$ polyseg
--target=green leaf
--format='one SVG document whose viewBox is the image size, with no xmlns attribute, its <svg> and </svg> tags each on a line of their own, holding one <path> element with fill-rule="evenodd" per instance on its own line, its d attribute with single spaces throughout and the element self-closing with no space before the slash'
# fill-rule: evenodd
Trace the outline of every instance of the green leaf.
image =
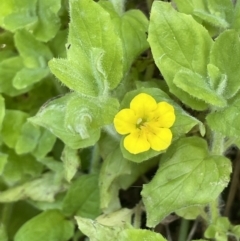
<svg viewBox="0 0 240 241">
<path fill-rule="evenodd" d="M 240 56 L 240 41 L 238 35 L 238 33 L 234 30 L 227 30 L 220 34 L 219 36 L 212 47 L 210 55 L 210 63 L 216 66 L 222 74 L 226 75 L 227 79 L 227 83 L 223 93 L 224 98 L 230 98 L 234 96 L 238 91 L 240 89 L 240 85 L 238 79 L 240 73 L 239 66 L 237 61 L 239 60 Z"/>
<path fill-rule="evenodd" d="M 59 212 L 61 211 L 54 210 L 50 210 L 42 213 L 31 219 L 22 226 L 18 231 L 14 238 L 14 241 L 24 241 L 28 240 L 35 241 L 67 241 L 73 236 L 74 226 L 72 222 L 64 219 L 64 216 Z"/>
<path fill-rule="evenodd" d="M 185 219 L 190 220 L 194 220 L 198 218 L 198 216 L 202 215 L 204 218 L 205 213 L 205 209 L 204 211 L 205 206 L 203 205 L 200 205 L 196 206 L 191 206 L 177 210 L 175 212 L 178 216 L 183 217 Z"/>
<path fill-rule="evenodd" d="M 0 131 L 2 129 L 2 125 L 5 115 L 5 102 L 4 98 L 0 95 Z"/>
<path fill-rule="evenodd" d="M 97 217 L 96 221 L 101 224 L 104 225 L 109 226 L 113 226 L 111 227 L 117 226 L 122 223 L 131 223 L 132 217 L 132 216 L 134 213 L 134 209 L 120 208 L 122 209 L 118 209 L 117 211 L 106 214 L 103 214 Z"/>
<path fill-rule="evenodd" d="M 31 26 L 37 22 L 37 17 L 35 13 L 36 4 L 37 0 L 30 1 L 28 0 L 24 0 L 22 1 L 16 1 L 18 2 L 10 1 L 1 1 L 0 6 L 0 25 L 4 28 L 11 31 L 14 31 L 20 28 L 26 27 L 30 27 Z"/>
<path fill-rule="evenodd" d="M 232 2 L 228 0 L 205 0 L 203 4 L 197 2 L 199 1 L 193 1 L 195 6 L 194 9 L 193 14 L 195 15 L 209 24 L 213 26 L 218 28 L 225 29 L 229 27 L 233 17 L 233 10 L 234 10 Z"/>
<path fill-rule="evenodd" d="M 84 125 L 80 126 L 83 133 L 82 136 L 80 134 L 76 134 L 76 132 L 72 130 L 72 128 L 68 126 L 68 123 L 65 123 L 65 118 L 66 108 L 67 104 L 71 98 L 75 97 L 75 93 L 71 93 L 59 98 L 58 98 L 46 103 L 39 111 L 36 116 L 28 119 L 30 121 L 35 124 L 42 126 L 46 128 L 62 140 L 65 144 L 74 149 L 82 148 L 90 146 L 96 143 L 100 136 L 100 130 L 98 129 L 88 131 L 89 136 L 83 135 L 86 133 L 86 129 Z"/>
<path fill-rule="evenodd" d="M 17 56 L 18 57 L 12 57 L 2 61 L 0 64 L 0 93 L 4 93 L 9 96 L 14 96 L 19 95 L 28 91 L 29 89 L 18 90 L 14 88 L 12 83 L 15 76 L 17 72 L 21 70 L 24 66 L 23 67 L 23 62 L 21 57 Z"/>
<path fill-rule="evenodd" d="M 8 189 L 5 191 L 1 192 L 0 201 L 2 203 L 15 202 L 21 200 L 30 199 L 36 201 L 54 202 L 55 198 L 53 197 L 58 193 L 63 191 L 67 188 L 62 181 L 57 175 L 50 173 L 44 175 L 40 178 L 25 183 Z"/>
<path fill-rule="evenodd" d="M 39 210 L 38 210 L 32 206 L 32 205 L 27 202 L 21 201 L 14 203 L 4 204 L 9 208 L 11 208 L 11 215 L 9 216 L 9 220 L 7 228 L 8 233 L 9 237 L 9 240 L 13 240 L 14 237 L 16 233 L 22 225 L 30 219 L 39 214 Z"/>
<path fill-rule="evenodd" d="M 146 39 L 146 35 L 148 26 L 148 20 L 144 14 L 140 10 L 132 9 L 123 13 L 119 14 L 117 12 L 113 6 L 114 2 L 107 1 L 99 1 L 99 3 L 111 16 L 111 20 L 114 24 L 115 30 L 122 41 L 124 58 L 123 62 L 124 68 L 123 73 L 128 72 L 134 60 L 144 51 L 149 47 Z"/>
<path fill-rule="evenodd" d="M 149 230 L 135 229 L 125 229 L 127 230 L 123 230 L 120 234 L 119 241 L 130 241 L 128 240 L 135 241 L 146 241 L 144 240 L 151 241 L 167 241 L 161 234 L 157 233 L 154 232 Z"/>
<path fill-rule="evenodd" d="M 24 65 L 28 68 L 46 68 L 48 60 L 49 60 L 53 57 L 51 52 L 49 48 L 44 44 L 40 42 L 29 32 L 25 30 L 21 30 L 17 31 L 14 37 L 15 43 L 16 46 L 20 54 L 20 55 L 23 59 Z"/>
<path fill-rule="evenodd" d="M 193 72 L 190 70 L 180 70 L 175 76 L 173 82 L 178 87 L 187 93 L 188 93 L 192 96 L 205 102 L 208 104 L 215 106 L 221 107 L 225 107 L 227 103 L 226 102 L 224 98 L 219 95 L 213 90 L 208 82 L 207 78 L 204 77 L 198 74 Z"/>
<path fill-rule="evenodd" d="M 206 118 L 208 124 L 210 128 L 214 131 L 221 133 L 225 136 L 232 137 L 239 137 L 240 133 L 240 127 L 238 123 L 239 123 L 240 119 L 239 113 L 240 109 L 240 99 L 237 98 L 235 101 L 231 102 L 229 106 L 218 111 L 210 113 Z"/>
<path fill-rule="evenodd" d="M 38 144 L 34 151 L 31 153 L 38 159 L 44 158 L 52 149 L 55 143 L 56 139 L 56 138 L 51 132 L 46 129 L 42 129 L 41 134 L 41 135 L 38 140 Z"/>
<path fill-rule="evenodd" d="M 153 3 L 153 6 L 151 12 L 149 30 L 149 36 L 148 40 L 150 44 L 155 62 L 163 75 L 172 93 L 182 100 L 182 102 L 197 110 L 203 110 L 207 108 L 207 105 L 202 101 L 193 98 L 187 93 L 176 87 L 173 81 L 175 74 L 181 70 L 179 69 L 188 69 L 203 76 L 207 76 L 207 71 L 206 67 L 208 63 L 210 49 L 213 42 L 206 29 L 195 21 L 191 16 L 177 12 L 172 8 L 171 4 L 157 1 Z"/>
<path fill-rule="evenodd" d="M 88 131 L 100 128 L 105 125 L 112 123 L 114 117 L 117 112 L 119 107 L 119 103 L 117 99 L 113 98 L 105 97 L 91 98 L 83 96 L 77 94 L 73 94 L 72 97 L 67 104 L 66 110 L 65 125 L 75 133 L 77 133 L 83 136 L 85 135 L 88 136 Z M 83 130 L 84 127 L 87 130 Z"/>
<path fill-rule="evenodd" d="M 60 27 L 60 19 L 58 15 L 58 13 L 61 7 L 61 0 L 38 0 L 36 6 L 36 13 L 38 17 L 38 21 L 34 26 L 33 30 L 33 34 L 38 40 L 46 42 L 53 38 L 57 33 Z"/>
<path fill-rule="evenodd" d="M 149 184 L 144 185 L 142 194 L 147 213 L 147 225 L 150 227 L 154 227 L 165 217 L 172 212 L 185 207 L 197 205 L 204 205 L 216 199 L 217 197 L 228 184 L 231 171 L 231 165 L 228 159 L 222 156 L 212 155 L 209 154 L 207 144 L 204 140 L 198 137 L 191 137 L 187 138 L 183 138 L 172 144 L 166 153 L 162 158 L 159 170 Z"/>
<path fill-rule="evenodd" d="M 17 154 L 23 154 L 28 153 L 34 150 L 38 143 L 39 138 L 41 133 L 39 127 L 36 127 L 31 124 L 32 123 L 26 122 L 22 126 L 20 135 L 18 138 L 15 148 Z"/>
<path fill-rule="evenodd" d="M 84 175 L 80 177 L 71 183 L 71 185 L 65 197 L 64 197 L 62 209 L 64 214 L 68 216 L 80 215 L 80 216 L 88 218 L 93 218 L 97 217 L 100 213 L 101 212 L 99 206 L 99 197 L 98 176 L 96 175 L 90 174 L 88 175 Z"/>
<path fill-rule="evenodd" d="M 5 163 L 4 171 L 2 175 L 4 182 L 10 186 L 12 186 L 18 182 L 28 180 L 41 174 L 43 168 L 42 164 L 38 163 L 31 155 L 24 155 L 20 156 L 16 154 L 13 150 L 9 149 L 3 148 L 3 151 L 8 155 L 8 159 L 6 165 Z"/>
<path fill-rule="evenodd" d="M 75 217 L 76 220 L 79 228 L 83 233 L 89 237 L 90 241 L 104 241 L 109 240 L 110 237 L 112 241 L 113 240 L 120 241 L 119 239 L 119 235 L 124 229 L 124 223 L 121 223 L 121 226 L 119 226 L 115 225 L 114 227 L 110 226 L 103 225 L 96 221 L 93 221 L 93 220 L 80 217 Z"/>
<path fill-rule="evenodd" d="M 38 82 L 44 78 L 49 74 L 49 69 L 47 68 L 36 68 L 32 69 L 28 68 L 24 68 L 19 71 L 18 71 L 13 80 L 13 86 L 17 89 L 24 89 Z"/>
<path fill-rule="evenodd" d="M 176 117 L 176 120 L 174 124 L 170 129 L 171 129 L 173 134 L 173 138 L 176 139 L 183 135 L 191 130 L 194 126 L 199 125 L 201 134 L 205 135 L 205 130 L 203 124 L 199 121 L 185 112 L 181 107 L 177 104 L 165 93 L 161 90 L 156 88 L 142 88 L 140 89 L 128 92 L 125 96 L 121 104 L 120 109 L 126 108 L 130 108 L 130 103 L 134 97 L 140 93 L 146 93 L 154 97 L 157 102 L 165 101 L 170 104 L 173 105 Z M 134 162 L 138 162 L 139 163 L 162 153 L 163 153 L 163 151 L 159 152 L 153 150 L 149 150 L 149 151 L 137 154 L 132 154 L 130 153 L 124 148 L 123 143 L 123 137 L 121 143 L 121 148 L 124 158 L 125 158 Z"/>
<path fill-rule="evenodd" d="M 62 151 L 62 156 L 61 158 L 63 162 L 65 178 L 68 182 L 70 182 L 72 178 L 73 178 L 77 171 L 79 166 L 80 166 L 80 157 L 78 153 L 78 150 L 71 149 L 70 147 L 66 146 L 65 145 L 63 152 Z"/>
<path fill-rule="evenodd" d="M 9 147 L 11 148 L 15 148 L 16 145 L 19 137 L 20 137 L 22 127 L 26 121 L 28 114 L 24 112 L 15 110 L 6 110 L 6 111 L 2 126 L 2 132 L 1 134 L 3 142 Z"/>
<path fill-rule="evenodd" d="M 102 8 L 99 4 L 91 0 L 83 0 L 81 1 L 73 1 L 70 5 L 70 14 L 71 20 L 69 30 L 69 36 L 68 41 L 70 45 L 67 54 L 69 60 L 59 59 L 53 59 L 49 64 L 51 71 L 69 88 L 86 95 L 94 96 L 106 94 L 107 91 L 116 87 L 122 79 L 123 72 L 122 55 L 122 44 L 120 39 L 115 32 L 109 13 Z"/>
</svg>

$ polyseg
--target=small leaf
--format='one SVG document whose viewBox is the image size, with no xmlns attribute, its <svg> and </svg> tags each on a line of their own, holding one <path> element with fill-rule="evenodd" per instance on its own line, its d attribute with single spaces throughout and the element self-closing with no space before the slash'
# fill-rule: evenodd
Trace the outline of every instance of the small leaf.
<svg viewBox="0 0 240 241">
<path fill-rule="evenodd" d="M 49 69 L 45 68 L 36 68 L 32 69 L 26 68 L 24 68 L 19 71 L 18 71 L 13 80 L 13 86 L 17 89 L 24 89 L 38 82 L 44 78 L 49 74 Z"/>
<path fill-rule="evenodd" d="M 238 80 L 239 74 L 240 76 L 240 71 L 238 63 L 240 56 L 240 42 L 238 34 L 235 30 L 227 30 L 220 34 L 219 36 L 212 47 L 210 55 L 210 63 L 216 66 L 222 74 L 226 75 L 227 79 L 227 83 L 223 93 L 224 98 L 230 98 L 234 96 L 238 91 L 240 89 L 240 85 Z"/>
<path fill-rule="evenodd" d="M 57 193 L 62 192 L 67 189 L 65 184 L 55 175 L 51 173 L 50 173 L 43 175 L 41 178 L 33 180 L 17 186 L 10 188 L 5 191 L 1 192 L 0 198 L 0 202 L 2 203 L 15 202 L 21 200 L 27 199 L 31 199 L 37 201 L 53 202 L 55 199 L 54 197 Z"/>
<path fill-rule="evenodd" d="M 53 57 L 51 52 L 47 45 L 44 44 L 35 39 L 35 37 L 29 32 L 25 30 L 20 30 L 14 35 L 15 44 L 19 52 L 21 57 L 23 58 L 24 64 L 27 68 L 43 68 L 47 67 L 47 61 Z"/>
<path fill-rule="evenodd" d="M 155 62 L 163 75 L 172 93 L 182 100 L 182 102 L 197 110 L 203 110 L 207 108 L 207 105 L 202 101 L 193 98 L 187 93 L 176 87 L 173 81 L 175 74 L 181 70 L 179 69 L 188 69 L 205 77 L 207 73 L 206 67 L 208 63 L 210 49 L 213 42 L 210 36 L 205 28 L 194 20 L 191 16 L 176 12 L 169 3 L 154 1 L 151 12 L 149 30 L 149 36 L 148 40 L 150 44 Z"/>
<path fill-rule="evenodd" d="M 28 0 L 25 0 L 16 2 L 8 1 L 1 1 L 0 6 L 0 25 L 4 28 L 11 31 L 14 31 L 20 28 L 32 26 L 33 24 L 37 22 L 37 17 L 35 13 L 36 4 L 37 0 L 30 1 L 30 3 Z"/>
<path fill-rule="evenodd" d="M 31 124 L 32 123 L 26 122 L 22 125 L 21 132 L 16 144 L 15 149 L 17 154 L 23 154 L 28 153 L 34 150 L 35 147 L 37 146 L 40 135 L 40 132 L 39 127 L 36 127 Z"/>
<path fill-rule="evenodd" d="M 225 107 L 227 103 L 226 103 L 225 99 L 216 93 L 210 86 L 207 79 L 200 75 L 189 70 L 180 70 L 175 76 L 173 81 L 175 85 L 191 95 L 192 96 L 203 101 L 204 101 L 208 104 L 220 107 Z"/>
<path fill-rule="evenodd" d="M 24 66 L 23 65 L 23 61 L 21 57 L 17 56 L 18 57 L 12 57 L 2 61 L 0 64 L 0 93 L 4 93 L 9 96 L 16 96 L 26 92 L 29 90 L 28 88 L 20 90 L 18 90 L 14 88 L 12 83 L 15 76 L 17 72 L 21 70 Z"/>
<path fill-rule="evenodd" d="M 68 216 L 79 215 L 83 217 L 89 218 L 93 218 L 97 217 L 100 213 L 99 202 L 98 175 L 92 175 L 88 174 L 90 175 L 84 175 L 80 177 L 76 180 L 72 182 L 70 187 L 65 197 L 64 197 L 62 209 L 64 214 Z"/>
<path fill-rule="evenodd" d="M 43 169 L 43 168 L 42 164 L 38 163 L 31 155 L 23 155 L 21 156 L 17 155 L 13 150 L 5 148 L 3 148 L 3 150 L 6 155 L 8 155 L 8 159 L 6 164 L 5 165 L 4 170 L 2 176 L 4 182 L 10 186 L 12 186 L 21 181 L 32 179 L 32 178 L 40 175 Z"/>
<path fill-rule="evenodd" d="M 231 105 L 218 111 L 210 113 L 206 118 L 208 124 L 211 129 L 224 135 L 230 137 L 239 137 L 240 133 L 240 127 L 238 123 L 239 123 L 240 119 L 239 113 L 240 109 L 240 99 L 237 98 L 236 101 L 231 102 Z"/>
<path fill-rule="evenodd" d="M 65 220 L 64 216 L 57 210 L 48 210 L 50 211 L 45 211 L 31 219 L 27 222 L 19 229 L 14 238 L 14 241 L 24 241 L 28 240 L 35 241 L 67 241 L 73 236 L 74 226 L 72 222 L 67 220 Z"/>
<path fill-rule="evenodd" d="M 68 182 L 70 182 L 72 178 L 73 178 L 77 171 L 80 164 L 80 158 L 78 154 L 78 151 L 70 148 L 71 147 L 65 146 L 63 152 L 62 151 L 62 156 L 61 158 L 63 162 L 65 178 Z"/>
<path fill-rule="evenodd" d="M 119 241 L 130 241 L 128 240 L 135 241 L 145 241 L 143 240 L 152 241 L 167 241 L 161 234 L 157 233 L 154 232 L 149 230 L 135 229 L 124 229 L 120 234 L 120 236 Z"/>
<path fill-rule="evenodd" d="M 34 151 L 31 153 L 38 159 L 40 159 L 46 156 L 48 152 L 50 152 L 55 144 L 56 138 L 51 132 L 46 129 L 43 129 L 42 127 L 41 135 L 38 140 L 38 144 Z"/>
<path fill-rule="evenodd" d="M 103 225 L 93 220 L 80 217 L 75 217 L 76 220 L 79 228 L 81 232 L 82 232 L 89 237 L 90 241 L 105 241 L 109 239 L 110 236 L 111 240 L 122 241 L 120 240 L 119 239 L 119 235 L 124 229 L 124 223 L 119 226 L 114 226 L 114 227 Z"/>
<path fill-rule="evenodd" d="M 6 110 L 6 113 L 3 122 L 2 129 L 2 133 L 1 133 L 3 141 L 7 146 L 11 148 L 15 148 L 16 145 L 19 137 L 20 137 L 21 133 L 22 126 L 23 126 L 28 116 L 28 114 L 27 113 L 15 110 Z"/>
<path fill-rule="evenodd" d="M 150 227 L 154 227 L 165 217 L 172 212 L 185 207 L 196 205 L 204 205 L 216 199 L 217 197 L 228 184 L 231 171 L 231 165 L 228 159 L 222 156 L 213 155 L 209 155 L 207 144 L 204 140 L 198 137 L 191 137 L 187 138 L 183 138 L 172 144 L 168 150 L 163 156 L 161 160 L 161 164 L 159 170 L 149 184 L 144 185 L 142 194 L 147 213 L 147 225 Z"/>
<path fill-rule="evenodd" d="M 33 34 L 38 40 L 46 42 L 53 38 L 56 34 L 60 27 L 60 19 L 58 15 L 58 11 L 60 10 L 61 6 L 61 1 L 59 0 L 38 0 L 37 4 L 36 5 L 36 13 L 38 17 L 38 20 L 33 29 Z"/>
</svg>

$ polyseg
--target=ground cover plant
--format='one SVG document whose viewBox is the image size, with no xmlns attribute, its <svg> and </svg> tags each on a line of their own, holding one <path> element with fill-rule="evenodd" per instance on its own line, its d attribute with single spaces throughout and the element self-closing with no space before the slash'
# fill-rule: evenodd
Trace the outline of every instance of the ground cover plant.
<svg viewBox="0 0 240 241">
<path fill-rule="evenodd" d="M 25 0 L 21 1 L 1 0 L 0 5 L 0 157 L 0 241 L 113 241 L 167 241 L 240 240 L 239 184 L 240 156 L 238 149 L 240 145 L 240 39 L 240 1 L 220 0 L 129 1 L 117 0 Z"/>
</svg>

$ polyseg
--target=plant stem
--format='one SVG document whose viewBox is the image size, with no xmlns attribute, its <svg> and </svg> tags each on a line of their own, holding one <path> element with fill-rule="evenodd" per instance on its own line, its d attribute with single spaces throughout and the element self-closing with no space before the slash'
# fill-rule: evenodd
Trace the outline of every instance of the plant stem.
<svg viewBox="0 0 240 241">
<path fill-rule="evenodd" d="M 99 148 L 98 144 L 95 144 L 95 146 L 93 148 L 91 162 L 90 173 L 99 173 L 100 167 L 100 161 L 101 159 L 99 153 Z"/>
<path fill-rule="evenodd" d="M 224 151 L 224 136 L 223 138 L 222 134 L 215 132 L 213 132 L 212 135 L 211 152 L 212 155 L 222 155 Z"/>
<path fill-rule="evenodd" d="M 224 138 L 220 133 L 214 132 L 212 134 L 211 152 L 212 155 L 222 155 L 224 151 Z M 209 204 L 210 222 L 211 223 L 215 223 L 217 218 L 220 216 L 219 205 L 219 198 L 217 198 L 217 199 L 213 201 Z"/>
<path fill-rule="evenodd" d="M 186 241 L 189 227 L 189 220 L 183 219 L 182 217 L 180 228 L 178 241 Z"/>
</svg>

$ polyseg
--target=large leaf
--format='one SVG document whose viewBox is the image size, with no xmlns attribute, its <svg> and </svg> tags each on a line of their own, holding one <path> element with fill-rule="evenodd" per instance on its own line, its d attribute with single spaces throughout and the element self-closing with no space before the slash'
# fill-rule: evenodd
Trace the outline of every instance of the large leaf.
<svg viewBox="0 0 240 241">
<path fill-rule="evenodd" d="M 231 165 L 229 160 L 223 156 L 211 155 L 209 154 L 207 144 L 204 140 L 198 137 L 181 138 L 171 146 L 161 160 L 161 164 L 159 170 L 149 184 L 144 185 L 142 194 L 147 213 L 147 225 L 150 227 L 154 227 L 165 217 L 172 212 L 185 207 L 206 204 L 216 199 L 218 196 L 227 185 L 229 181 L 231 170 Z"/>
<path fill-rule="evenodd" d="M 74 131 L 70 125 L 68 127 L 68 123 L 65 123 L 65 116 L 67 104 L 75 95 L 70 93 L 62 97 L 53 100 L 45 104 L 39 111 L 35 117 L 29 118 L 31 122 L 44 127 L 51 131 L 55 135 L 61 139 L 65 144 L 74 149 L 82 148 L 85 147 L 90 146 L 96 143 L 100 136 L 100 129 L 89 130 L 86 136 L 86 126 L 80 122 L 79 127 L 79 132 Z"/>
<path fill-rule="evenodd" d="M 97 3 L 91 0 L 82 0 L 80 1 L 73 1 L 70 6 L 70 14 L 71 20 L 69 30 L 69 36 L 68 41 L 70 46 L 67 53 L 68 60 L 58 59 L 53 59 L 49 64 L 51 71 L 66 85 L 71 89 L 84 94 L 94 96 L 105 94 L 108 89 L 113 89 L 118 85 L 122 78 L 123 67 L 122 60 L 123 56 L 122 49 L 122 44 L 120 39 L 115 32 L 109 13 L 105 10 Z"/>
<path fill-rule="evenodd" d="M 74 227 L 73 223 L 71 221 L 65 220 L 64 216 L 57 210 L 50 210 L 42 213 L 31 219 L 22 226 L 18 231 L 14 238 L 14 241 L 24 241 L 28 240 L 35 241 L 66 241 L 70 239 L 73 235 Z"/>
<path fill-rule="evenodd" d="M 208 61 L 210 49 L 213 42 L 210 36 L 204 27 L 196 22 L 191 16 L 180 13 L 174 10 L 170 4 L 158 1 L 155 1 L 153 5 L 151 12 L 149 31 L 149 36 L 148 40 L 150 44 L 155 62 L 166 80 L 171 92 L 181 99 L 181 101 L 193 108 L 199 110 L 206 109 L 207 105 L 202 101 L 197 100 L 193 98 L 187 93 L 176 87 L 173 81 L 175 74 L 181 69 L 188 69 L 203 76 L 207 76 L 207 70 L 206 68 Z"/>
</svg>

